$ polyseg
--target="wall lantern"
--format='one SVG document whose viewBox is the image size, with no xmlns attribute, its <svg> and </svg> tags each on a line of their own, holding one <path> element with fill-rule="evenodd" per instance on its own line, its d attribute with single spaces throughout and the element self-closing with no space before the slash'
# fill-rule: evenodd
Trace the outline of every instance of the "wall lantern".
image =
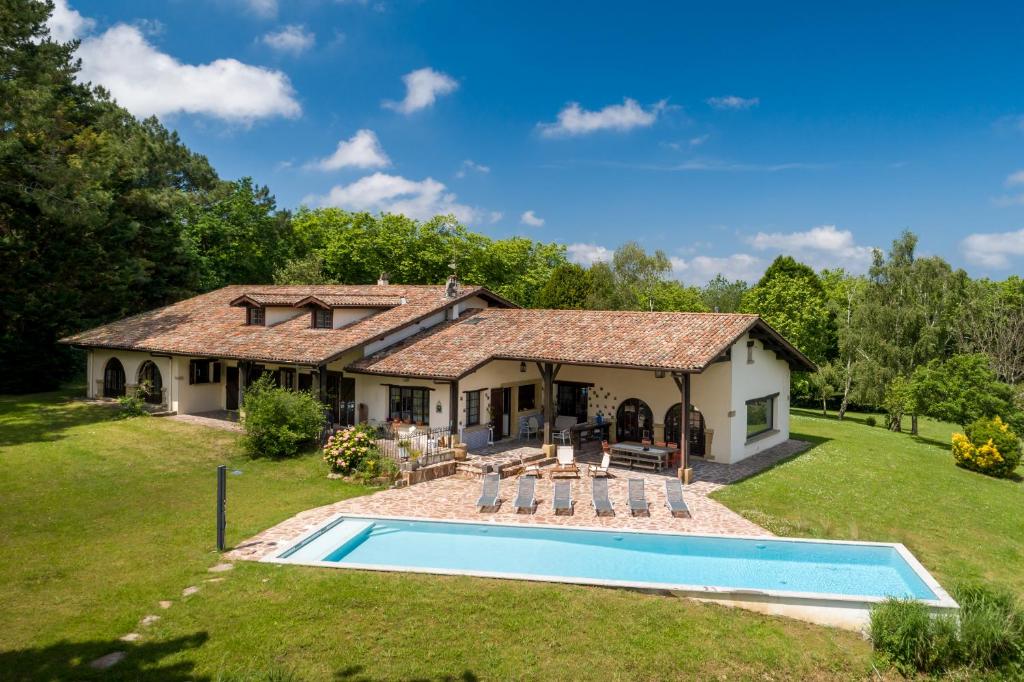
<svg viewBox="0 0 1024 682">
<path fill-rule="evenodd" d="M 439 400 L 436 404 L 435 408 L 435 412 L 440 414 L 442 411 L 442 404 Z"/>
<path fill-rule="evenodd" d="M 526 364 L 523 360 L 520 364 L 519 371 L 522 373 L 526 373 Z"/>
</svg>

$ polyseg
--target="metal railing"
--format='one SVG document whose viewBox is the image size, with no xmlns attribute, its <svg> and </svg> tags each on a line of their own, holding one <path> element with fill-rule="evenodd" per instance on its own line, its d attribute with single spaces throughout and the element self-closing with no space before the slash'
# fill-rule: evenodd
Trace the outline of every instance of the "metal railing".
<svg viewBox="0 0 1024 682">
<path fill-rule="evenodd" d="M 386 423 L 374 425 L 376 443 L 382 455 L 388 457 L 404 468 L 408 468 L 415 463 L 415 466 L 426 466 L 454 459 L 450 426 L 442 426 L 434 427 Z"/>
</svg>

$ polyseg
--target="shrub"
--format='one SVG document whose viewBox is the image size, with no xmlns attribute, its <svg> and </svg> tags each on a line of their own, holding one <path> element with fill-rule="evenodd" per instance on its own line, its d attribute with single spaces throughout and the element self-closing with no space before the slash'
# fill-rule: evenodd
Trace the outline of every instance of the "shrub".
<svg viewBox="0 0 1024 682">
<path fill-rule="evenodd" d="M 877 426 L 877 419 L 872 415 L 870 415 L 865 418 L 864 423 L 866 426 L 873 427 Z"/>
<path fill-rule="evenodd" d="M 145 415 L 147 413 L 144 407 L 144 400 L 136 394 L 121 396 L 117 400 L 121 408 L 124 415 L 129 417 Z"/>
<path fill-rule="evenodd" d="M 265 374 L 247 387 L 243 403 L 243 414 L 242 423 L 246 433 L 243 443 L 248 454 L 253 457 L 265 456 L 275 458 L 294 456 L 304 445 L 314 442 L 322 430 L 324 405 L 309 392 L 298 392 L 276 387 L 270 375 Z"/>
<path fill-rule="evenodd" d="M 996 477 L 1007 477 L 1018 467 L 1021 455 L 1021 448 L 1019 438 L 999 416 L 991 419 L 981 418 L 969 425 L 963 434 L 955 433 L 952 437 L 952 453 L 957 464 L 965 468 Z"/>
<path fill-rule="evenodd" d="M 371 428 L 365 425 L 356 425 L 341 430 L 330 436 L 323 449 L 323 457 L 334 473 L 349 474 L 358 469 L 363 460 L 379 454 Z"/>
<path fill-rule="evenodd" d="M 874 649 L 888 663 L 905 675 L 917 672 L 938 672 L 951 666 L 957 660 L 956 633 L 955 621 L 949 616 L 932 616 L 927 606 L 917 600 L 888 599 L 871 609 L 869 630 Z"/>
<path fill-rule="evenodd" d="M 888 599 L 872 609 L 870 619 L 870 633 L 874 649 L 882 659 L 905 675 L 910 675 L 916 672 L 937 673 L 960 666 L 977 671 L 993 671 L 1008 676 L 1020 675 L 1024 670 L 1024 612 L 1012 594 L 980 585 L 968 585 L 955 588 L 952 594 L 961 607 L 957 617 L 931 615 L 924 604 L 911 600 Z"/>
<path fill-rule="evenodd" d="M 374 450 L 362 459 L 355 474 L 360 480 L 367 483 L 381 479 L 392 481 L 398 477 L 399 469 L 395 462 L 383 455 L 378 450 Z"/>
</svg>

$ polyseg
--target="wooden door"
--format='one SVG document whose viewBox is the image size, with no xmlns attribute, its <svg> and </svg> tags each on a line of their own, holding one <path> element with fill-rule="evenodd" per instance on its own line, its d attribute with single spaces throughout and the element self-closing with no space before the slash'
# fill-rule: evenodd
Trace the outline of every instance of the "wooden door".
<svg viewBox="0 0 1024 682">
<path fill-rule="evenodd" d="M 493 428 L 493 437 L 495 441 L 499 440 L 506 435 L 502 429 L 503 400 L 504 390 L 500 388 L 491 389 L 490 411 L 491 409 L 491 425 Z"/>
<path fill-rule="evenodd" d="M 238 397 L 239 399 L 239 370 L 237 366 L 228 366 L 226 369 L 225 392 L 225 406 L 227 410 L 238 410 L 239 406 Z"/>
</svg>

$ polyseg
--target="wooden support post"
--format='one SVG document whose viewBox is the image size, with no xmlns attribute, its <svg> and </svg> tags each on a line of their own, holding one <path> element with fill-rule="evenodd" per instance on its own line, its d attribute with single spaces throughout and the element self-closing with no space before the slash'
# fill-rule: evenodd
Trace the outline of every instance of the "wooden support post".
<svg viewBox="0 0 1024 682">
<path fill-rule="evenodd" d="M 555 374 L 555 369 L 551 363 L 537 363 L 537 367 L 540 372 L 543 384 L 544 408 L 544 444 L 550 444 L 554 441 L 552 433 L 554 417 L 554 401 L 553 382 Z"/>
<path fill-rule="evenodd" d="M 458 436 L 459 398 L 459 384 L 457 380 L 450 383 L 449 400 L 449 418 L 450 438 L 453 439 Z"/>
<path fill-rule="evenodd" d="M 681 429 L 680 448 L 682 455 L 681 466 L 679 470 L 679 475 L 684 484 L 689 483 L 692 472 L 689 465 L 690 445 L 690 373 L 683 374 L 673 373 L 673 378 L 681 393 Z"/>
</svg>

